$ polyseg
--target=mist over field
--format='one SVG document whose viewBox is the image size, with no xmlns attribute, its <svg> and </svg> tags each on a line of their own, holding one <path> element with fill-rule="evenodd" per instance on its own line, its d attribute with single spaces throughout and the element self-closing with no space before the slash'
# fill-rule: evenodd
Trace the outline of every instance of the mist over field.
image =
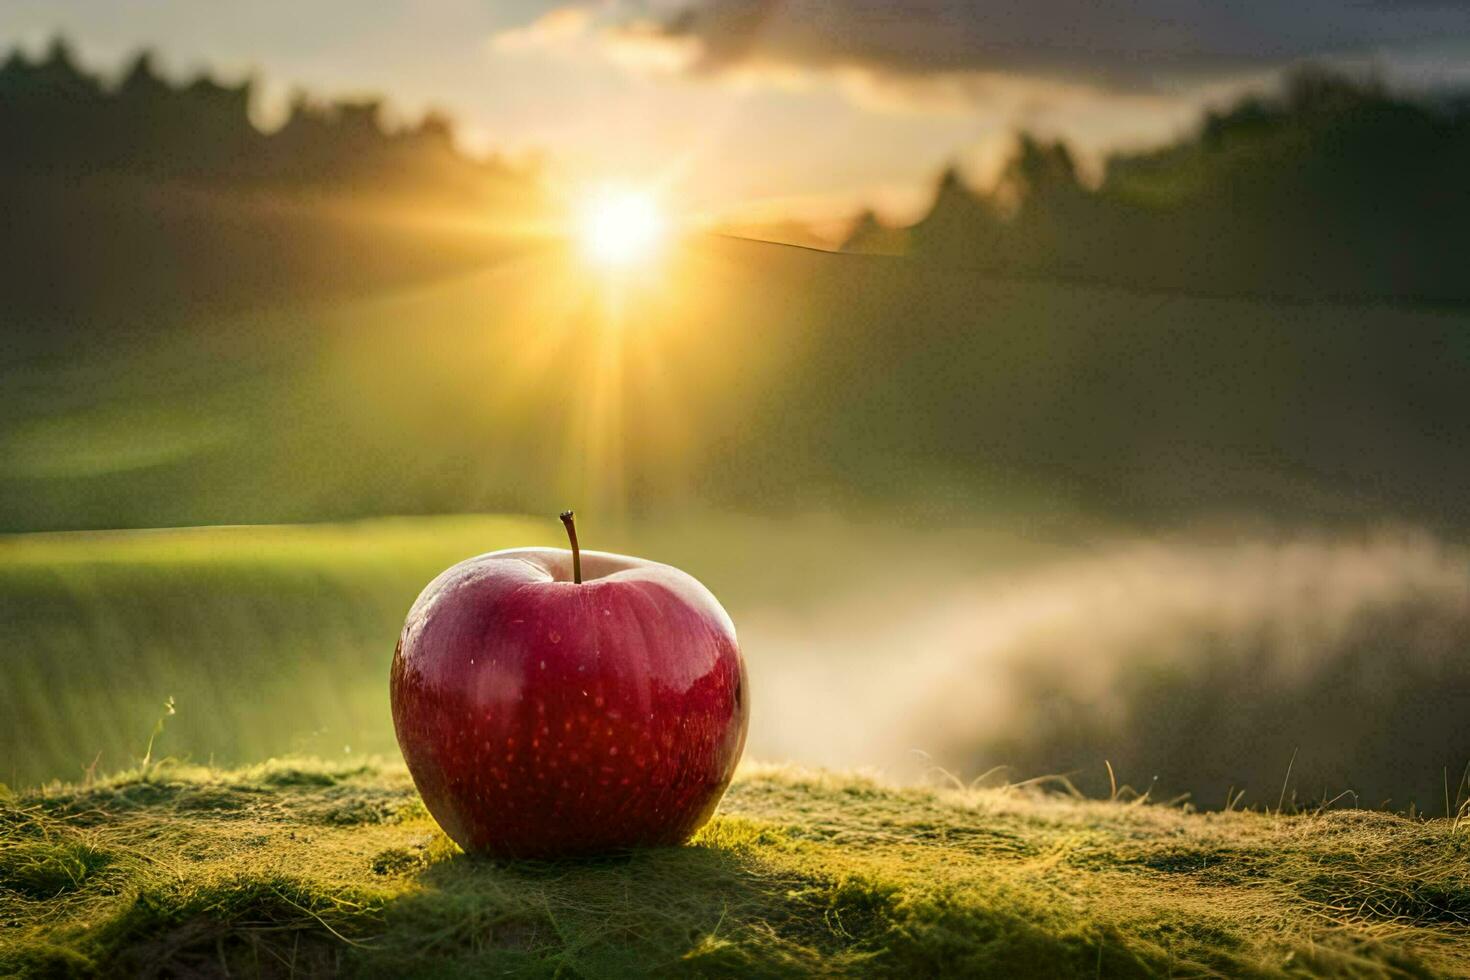
<svg viewBox="0 0 1470 980">
<path fill-rule="evenodd" d="M 773 660 L 765 694 L 782 721 L 756 730 L 753 743 L 771 754 L 843 766 L 882 763 L 891 774 L 990 781 L 1062 775 L 1091 795 L 1109 793 L 1108 761 L 1121 784 L 1168 798 L 1184 793 L 1202 808 L 1223 807 L 1233 789 L 1247 805 L 1274 804 L 1282 792 L 1297 803 L 1336 799 L 1355 805 L 1437 808 L 1446 777 L 1453 795 L 1464 764 L 1465 617 L 1470 596 L 1466 554 L 1420 532 L 1274 535 L 1211 532 L 1101 541 L 1035 567 L 939 582 L 916 586 L 899 582 L 828 607 L 800 624 L 752 616 L 746 626 Z"/>
</svg>

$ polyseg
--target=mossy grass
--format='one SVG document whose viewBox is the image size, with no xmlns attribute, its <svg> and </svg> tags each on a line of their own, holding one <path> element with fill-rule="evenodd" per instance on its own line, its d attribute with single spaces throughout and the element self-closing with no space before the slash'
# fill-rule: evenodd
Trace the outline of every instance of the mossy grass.
<svg viewBox="0 0 1470 980">
<path fill-rule="evenodd" d="M 401 767 L 378 762 L 340 764 L 301 758 L 227 771 L 166 761 L 90 782 L 13 793 L 0 804 L 0 973 L 24 975 L 290 975 L 771 976 L 829 975 L 958 976 L 1433 976 L 1470 974 L 1470 834 L 1464 824 L 1364 811 L 1192 813 L 1186 808 L 1079 798 L 1035 789 L 897 789 L 865 777 L 754 765 L 742 771 L 716 817 L 688 846 L 571 862 L 503 862 L 467 857 L 437 830 Z"/>
</svg>

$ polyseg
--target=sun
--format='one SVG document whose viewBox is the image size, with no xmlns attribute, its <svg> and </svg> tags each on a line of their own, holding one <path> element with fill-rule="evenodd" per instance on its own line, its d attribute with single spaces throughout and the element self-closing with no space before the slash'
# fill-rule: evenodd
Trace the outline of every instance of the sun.
<svg viewBox="0 0 1470 980">
<path fill-rule="evenodd" d="M 623 267 L 646 262 L 657 254 L 667 238 L 669 227 L 667 218 L 657 198 L 651 192 L 630 188 L 605 188 L 587 197 L 578 215 L 577 232 L 582 251 L 589 261 L 605 267 Z"/>
</svg>

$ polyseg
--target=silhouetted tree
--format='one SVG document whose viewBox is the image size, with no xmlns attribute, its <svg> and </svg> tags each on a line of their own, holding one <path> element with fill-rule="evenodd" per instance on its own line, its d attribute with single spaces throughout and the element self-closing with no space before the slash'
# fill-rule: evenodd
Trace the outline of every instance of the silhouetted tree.
<svg viewBox="0 0 1470 980">
<path fill-rule="evenodd" d="M 248 120 L 252 88 L 249 80 L 227 86 L 204 74 L 185 84 L 174 84 L 158 73 L 151 51 L 137 53 L 112 89 L 79 68 L 66 42 L 58 37 L 41 60 L 33 63 L 17 49 L 0 64 L 0 172 L 52 175 L 111 173 L 161 178 L 183 178 L 215 184 L 265 183 L 290 186 L 328 186 L 334 191 L 364 190 L 446 195 L 505 195 L 509 184 L 525 189 L 526 177 L 495 160 L 475 161 L 456 152 L 450 120 L 432 112 L 416 125 L 392 132 L 382 126 L 382 102 L 373 99 L 322 103 L 297 94 L 286 124 L 276 134 L 262 134 Z"/>
<path fill-rule="evenodd" d="M 1412 101 L 1393 95 L 1379 82 L 1309 66 L 1290 76 L 1279 95 L 1246 97 L 1227 110 L 1207 112 L 1195 134 L 1153 151 L 1113 155 L 1106 163 L 1102 184 L 1094 190 L 1082 185 L 1068 147 L 1022 134 L 994 187 L 973 192 L 950 171 L 941 181 L 932 211 L 912 229 L 913 253 L 928 260 L 1033 276 L 1060 276 L 1154 288 L 1234 294 L 1278 294 L 1309 297 L 1388 297 L 1460 302 L 1470 300 L 1470 278 L 1463 274 L 1463 256 L 1470 253 L 1470 120 L 1463 100 Z"/>
</svg>

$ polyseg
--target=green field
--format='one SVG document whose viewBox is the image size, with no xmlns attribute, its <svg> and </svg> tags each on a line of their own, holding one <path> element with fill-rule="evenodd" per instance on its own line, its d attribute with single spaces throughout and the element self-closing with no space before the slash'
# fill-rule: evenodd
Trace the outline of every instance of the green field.
<svg viewBox="0 0 1470 980">
<path fill-rule="evenodd" d="M 333 756 L 395 752 L 387 706 L 387 666 L 407 609 L 426 582 L 455 561 L 496 548 L 561 543 L 561 526 L 550 513 L 544 518 L 484 516 L 376 520 L 344 524 L 15 535 L 0 538 L 0 645 L 5 651 L 6 683 L 0 686 L 0 781 L 16 786 L 125 767 L 143 755 L 151 729 L 169 697 L 176 702 L 159 750 L 198 761 L 248 762 L 295 750 Z M 690 569 L 718 593 L 742 625 L 813 613 L 825 603 L 867 589 L 921 589 L 951 575 L 1024 565 L 1051 550 L 1010 533 L 897 527 L 816 517 L 790 520 L 706 516 L 610 527 L 584 521 L 584 545 L 651 556 Z M 778 686 L 795 640 L 773 650 L 756 629 L 746 647 L 762 692 Z M 824 647 L 807 653 L 813 663 L 833 652 Z M 775 723 L 769 703 L 756 713 Z"/>
<path fill-rule="evenodd" d="M 330 764 L 296 759 L 228 771 L 160 764 L 94 782 L 7 797 L 0 807 L 0 972 L 33 975 L 309 976 L 336 973 L 370 976 L 495 975 L 589 977 L 622 975 L 759 976 L 818 975 L 1123 977 L 1453 977 L 1470 971 L 1470 834 L 1464 821 L 1421 820 L 1364 811 L 1200 814 L 1153 803 L 1090 801 L 1018 787 L 984 790 L 894 789 L 864 778 L 755 766 L 738 777 L 716 817 L 689 846 L 572 863 L 489 862 L 466 858 L 434 827 L 401 769 L 376 763 Z"/>
<path fill-rule="evenodd" d="M 105 771 L 140 757 L 165 700 L 173 697 L 179 713 L 169 720 L 168 750 L 200 759 L 249 760 L 297 748 L 336 753 L 390 750 L 393 745 L 386 721 L 386 664 L 408 603 L 437 571 L 470 554 L 538 537 L 525 520 L 487 519 L 416 525 L 409 522 L 314 528 L 240 528 L 13 537 L 0 543 L 0 594 L 6 596 L 0 629 L 7 655 L 7 683 L 0 692 L 7 773 L 0 778 L 17 785 L 54 777 L 73 778 L 96 760 Z"/>
<path fill-rule="evenodd" d="M 1467 411 L 1467 314 L 1458 309 L 1232 299 L 954 274 L 952 269 L 885 257 L 828 254 L 733 239 L 691 241 L 652 282 L 606 283 L 551 248 L 442 278 L 312 302 L 264 303 L 245 312 L 181 310 L 173 320 L 116 316 L 59 329 L 17 322 L 0 357 L 0 529 L 13 531 L 339 520 L 397 514 L 579 510 L 640 518 L 700 508 L 770 516 L 882 508 L 947 516 L 1087 514 L 1152 522 L 1227 512 L 1357 521 L 1390 515 L 1464 528 L 1470 442 L 1449 420 Z"/>
<path fill-rule="evenodd" d="M 59 329 L 18 322 L 0 359 L 0 529 L 16 533 L 0 538 L 0 780 L 15 786 L 119 768 L 138 758 L 166 699 L 175 698 L 165 752 L 235 765 L 296 750 L 332 756 L 391 751 L 382 677 L 402 616 L 422 585 L 449 563 L 498 546 L 561 543 L 552 515 L 570 505 L 584 517 L 588 545 L 671 561 L 707 582 L 740 625 L 758 694 L 752 746 L 762 758 L 912 772 L 915 749 L 968 776 L 1007 764 L 1021 777 L 1067 771 L 1096 793 L 1108 759 L 1134 779 L 1218 805 L 1242 787 L 1256 803 L 1272 799 L 1292 754 L 1304 799 L 1353 790 L 1372 806 L 1435 808 L 1470 754 L 1459 715 L 1470 683 L 1465 430 L 1467 321 L 1464 310 L 1227 298 L 963 275 L 933 264 L 703 237 L 684 244 L 653 282 L 603 282 L 553 246 L 433 278 L 239 309 L 181 307 L 156 320 L 123 308 Z M 452 516 L 466 512 L 544 514 L 540 520 Z"/>
<path fill-rule="evenodd" d="M 1470 556 L 1463 545 L 1419 531 L 1248 527 L 1151 535 L 1095 523 L 1000 520 L 957 527 L 944 520 L 815 516 L 779 519 L 710 514 L 606 525 L 587 514 L 583 544 L 664 560 L 696 574 L 720 597 L 736 622 L 752 681 L 751 758 L 839 768 L 876 767 L 898 782 L 921 777 L 936 763 L 967 780 L 1002 765 L 1013 779 L 1065 773 L 1091 795 L 1108 792 L 1107 762 L 1123 780 L 1215 810 L 1242 792 L 1246 806 L 1274 805 L 1285 780 L 1288 800 L 1444 814 L 1469 792 L 1462 690 L 1470 683 Z M 5 683 L 0 684 L 0 783 L 22 787 L 126 768 L 142 758 L 168 698 L 174 701 L 154 753 L 231 766 L 294 752 L 341 759 L 396 752 L 387 709 L 387 667 L 405 612 L 423 585 L 454 561 L 500 547 L 560 543 L 561 527 L 548 515 L 378 519 L 351 523 L 0 536 L 0 646 L 5 652 Z"/>
</svg>

